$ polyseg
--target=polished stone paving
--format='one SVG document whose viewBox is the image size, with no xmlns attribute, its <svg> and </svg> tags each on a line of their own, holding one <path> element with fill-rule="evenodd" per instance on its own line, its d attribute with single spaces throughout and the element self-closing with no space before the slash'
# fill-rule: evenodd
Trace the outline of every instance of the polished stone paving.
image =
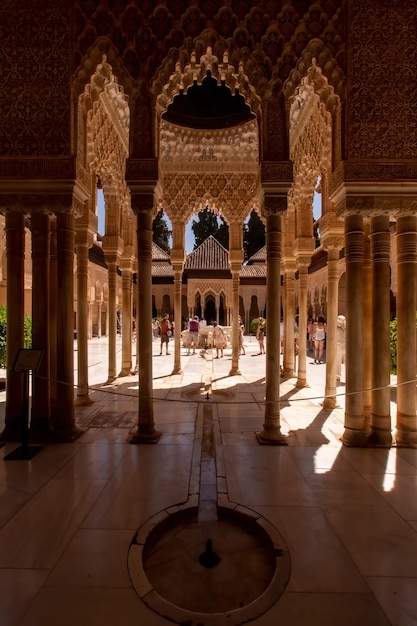
<svg viewBox="0 0 417 626">
<path fill-rule="evenodd" d="M 201 434 L 202 405 L 211 403 L 215 430 L 217 490 L 219 501 L 235 503 L 262 516 L 283 536 L 291 556 L 291 572 L 288 584 L 278 603 L 250 623 L 265 626 L 280 624 L 295 626 L 417 626 L 417 449 L 359 449 L 342 447 L 344 387 L 340 385 L 340 409 L 323 410 L 325 365 L 315 365 L 308 355 L 307 372 L 309 387 L 297 389 L 293 378 L 281 382 L 281 424 L 289 446 L 260 447 L 254 434 L 262 429 L 266 357 L 257 355 L 257 341 L 246 337 L 246 355 L 240 358 L 241 375 L 229 376 L 231 364 L 230 349 L 221 360 L 182 353 L 183 374 L 171 375 L 174 356 L 159 356 L 159 343 L 153 343 L 153 363 L 155 422 L 162 435 L 157 445 L 130 445 L 127 440 L 137 421 L 137 376 L 124 377 L 107 386 L 107 339 L 93 339 L 89 343 L 91 406 L 76 406 L 76 420 L 86 433 L 73 444 L 48 445 L 30 461 L 0 461 L 0 626 L 160 626 L 171 622 L 148 608 L 136 594 L 129 576 L 127 557 L 132 538 L 145 522 L 162 511 L 197 499 L 200 488 L 201 459 L 196 452 L 195 442 Z M 4 419 L 5 393 L 0 393 L 0 422 Z M 9 443 L 0 450 L 3 457 L 17 446 Z M 208 379 L 212 385 L 208 399 L 203 389 Z M 182 584 L 166 569 L 172 585 Z M 121 342 L 118 337 L 117 356 L 120 370 Z M 396 405 L 392 404 L 392 420 L 394 425 Z"/>
</svg>

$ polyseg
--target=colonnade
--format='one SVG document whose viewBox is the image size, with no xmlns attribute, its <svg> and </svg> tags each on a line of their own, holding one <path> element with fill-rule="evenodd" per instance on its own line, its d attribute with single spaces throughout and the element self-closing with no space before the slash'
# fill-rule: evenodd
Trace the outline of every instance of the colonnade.
<svg viewBox="0 0 417 626">
<path fill-rule="evenodd" d="M 43 353 L 39 368 L 33 377 L 33 392 L 30 430 L 34 438 L 49 440 L 52 436 L 54 441 L 72 441 L 83 432 L 75 425 L 74 404 L 74 379 L 73 318 L 75 229 L 73 212 L 69 211 L 50 215 L 42 211 L 34 211 L 30 217 L 32 236 L 32 327 L 33 347 L 42 349 Z M 23 372 L 12 371 L 15 357 L 24 344 L 24 310 L 23 305 L 24 281 L 25 227 L 26 214 L 22 212 L 10 211 L 6 213 L 7 292 L 8 312 L 7 357 L 7 386 L 4 430 L 1 436 L 6 440 L 20 440 L 22 433 L 22 420 L 24 400 Z"/>
<path fill-rule="evenodd" d="M 326 382 L 323 406 L 330 409 L 336 406 L 336 333 L 338 265 L 340 250 L 344 245 L 346 268 L 346 383 L 344 444 L 351 446 L 371 445 L 388 447 L 392 444 L 389 335 L 391 274 L 390 265 L 390 215 L 382 213 L 366 216 L 353 212 L 344 217 L 344 237 L 324 237 L 328 257 L 327 346 Z M 73 339 L 74 249 L 77 253 L 78 332 L 78 372 L 77 401 L 88 401 L 87 325 L 88 315 L 87 293 L 88 239 L 75 229 L 74 217 L 70 212 L 51 215 L 41 212 L 31 214 L 33 301 L 33 346 L 44 348 L 39 371 L 34 375 L 31 430 L 34 437 L 69 441 L 80 435 L 74 416 L 74 386 Z M 417 446 L 416 395 L 415 391 L 416 355 L 417 216 L 399 212 L 396 218 L 397 309 L 398 329 L 397 352 L 397 406 L 395 438 L 398 445 Z M 306 328 L 307 318 L 307 280 L 308 252 L 300 241 L 295 264 L 281 261 L 281 204 L 286 198 L 265 199 L 267 249 L 267 319 L 279 321 L 281 309 L 281 273 L 284 277 L 284 316 L 286 320 L 283 376 L 295 376 L 294 344 L 295 276 L 298 271 L 300 329 Z M 152 194 L 132 196 L 132 206 L 137 216 L 138 280 L 137 293 L 139 357 L 139 400 L 137 432 L 131 438 L 132 443 L 153 442 L 160 438 L 154 424 L 152 397 L 152 340 L 148 322 L 152 314 Z M 11 211 L 6 214 L 6 243 L 8 271 L 7 279 L 8 319 L 8 369 L 5 426 L 2 439 L 19 440 L 23 407 L 23 383 L 21 373 L 13 371 L 14 358 L 23 344 L 23 318 L 25 213 Z M 266 359 L 265 421 L 258 438 L 260 443 L 277 444 L 286 442 L 280 430 L 280 323 L 269 323 L 268 328 L 268 347 Z M 122 270 L 123 300 L 122 369 L 119 375 L 131 373 L 132 265 L 128 260 Z M 184 251 L 180 235 L 173 252 L 175 318 L 181 319 L 181 285 Z M 230 252 L 233 287 L 233 311 L 239 311 L 239 271 L 241 261 L 236 247 Z M 300 331 L 296 386 L 307 385 L 305 332 Z M 231 375 L 239 373 L 238 315 L 233 317 Z M 108 257 L 110 310 L 115 311 L 115 280 L 117 259 Z M 109 380 L 117 376 L 111 344 L 115 345 L 116 319 L 109 328 Z M 176 324 L 173 374 L 181 371 L 180 335 L 182 327 Z"/>
</svg>

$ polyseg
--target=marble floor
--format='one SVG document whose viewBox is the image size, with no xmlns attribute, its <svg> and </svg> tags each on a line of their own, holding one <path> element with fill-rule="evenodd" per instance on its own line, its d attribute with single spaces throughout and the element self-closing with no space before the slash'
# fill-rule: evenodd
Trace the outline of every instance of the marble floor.
<svg viewBox="0 0 417 626">
<path fill-rule="evenodd" d="M 318 365 L 308 356 L 308 388 L 296 389 L 294 378 L 282 381 L 281 424 L 289 445 L 275 447 L 259 446 L 255 434 L 262 429 L 266 357 L 257 354 L 259 348 L 254 338 L 246 337 L 246 355 L 240 358 L 241 375 L 229 376 L 231 362 L 230 349 L 222 359 L 203 358 L 200 354 L 182 356 L 183 374 L 172 375 L 173 355 L 159 356 L 158 341 L 153 343 L 153 364 L 155 423 L 162 436 L 156 445 L 129 445 L 127 436 L 137 423 L 137 376 L 127 376 L 107 385 L 107 343 L 105 337 L 89 341 L 91 406 L 76 406 L 76 420 L 85 432 L 75 443 L 48 445 L 29 461 L 0 461 L 0 626 L 161 626 L 172 622 L 150 609 L 137 595 L 128 572 L 128 552 L 133 538 L 143 524 L 161 512 L 196 501 L 200 493 L 202 472 L 198 446 L 204 405 L 210 404 L 214 428 L 216 490 L 218 499 L 254 511 L 280 532 L 288 549 L 291 565 L 288 583 L 279 600 L 250 623 L 265 626 L 280 624 L 295 626 L 417 626 L 417 449 L 355 449 L 341 446 L 344 412 L 343 383 L 340 387 L 340 408 L 323 410 L 325 364 Z M 0 392 L 0 421 L 4 420 L 5 393 Z M 17 446 L 9 443 L 0 450 L 2 458 Z M 182 584 L 167 565 L 171 585 Z M 120 367 L 121 343 L 118 337 L 117 357 Z M 396 404 L 391 405 L 394 424 Z M 224 587 L 234 586 L 233 577 Z"/>
</svg>

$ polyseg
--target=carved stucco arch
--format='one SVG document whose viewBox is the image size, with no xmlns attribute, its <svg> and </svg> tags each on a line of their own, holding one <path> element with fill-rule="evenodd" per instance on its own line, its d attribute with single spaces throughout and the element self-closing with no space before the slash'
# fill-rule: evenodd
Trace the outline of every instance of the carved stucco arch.
<svg viewBox="0 0 417 626">
<path fill-rule="evenodd" d="M 230 224 L 241 224 L 251 210 L 260 204 L 257 197 L 259 176 L 259 144 L 258 123 L 254 120 L 229 128 L 213 130 L 197 130 L 181 127 L 162 119 L 162 114 L 180 91 L 186 93 L 188 87 L 203 80 L 209 72 L 219 85 L 223 83 L 233 92 L 237 91 L 244 96 L 252 111 L 260 116 L 260 102 L 243 71 L 243 63 L 239 65 L 238 73 L 228 62 L 228 56 L 225 52 L 221 63 L 209 47 L 198 64 L 195 53 L 191 53 L 190 62 L 182 68 L 180 62 L 156 99 L 156 133 L 158 137 L 159 175 L 159 192 L 157 198 L 158 208 L 164 209 L 171 220 L 185 224 L 193 213 L 204 210 L 206 206 L 223 217 Z"/>
<path fill-rule="evenodd" d="M 102 186 L 106 204 L 106 235 L 123 238 L 125 246 L 130 247 L 130 256 L 133 243 L 131 221 L 130 193 L 125 181 L 126 161 L 129 151 L 129 133 L 130 113 L 127 97 L 113 72 L 112 66 L 107 62 L 107 57 L 104 53 L 100 62 L 96 67 L 79 98 L 78 109 L 78 153 L 94 185 L 99 180 Z M 122 252 L 115 243 L 115 251 Z"/>
<path fill-rule="evenodd" d="M 295 231 L 292 236 L 304 238 L 313 237 L 312 205 L 315 187 L 320 176 L 326 176 L 332 171 L 334 142 L 333 136 L 339 126 L 335 119 L 340 113 L 339 98 L 334 94 L 334 90 L 313 57 L 311 65 L 290 98 L 291 103 L 289 116 L 290 126 L 290 156 L 293 162 L 294 174 L 294 180 L 291 191 L 291 201 L 289 205 L 289 210 L 294 212 Z"/>
</svg>

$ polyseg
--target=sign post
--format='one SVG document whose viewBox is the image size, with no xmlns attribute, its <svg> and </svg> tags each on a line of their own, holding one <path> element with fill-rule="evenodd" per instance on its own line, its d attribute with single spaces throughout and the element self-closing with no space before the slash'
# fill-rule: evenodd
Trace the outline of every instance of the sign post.
<svg viewBox="0 0 417 626">
<path fill-rule="evenodd" d="M 23 401 L 22 430 L 22 439 L 21 446 L 17 448 L 5 456 L 3 460 L 29 460 L 44 448 L 41 446 L 29 446 L 29 380 L 31 371 L 37 371 L 43 354 L 43 349 L 26 349 L 22 348 L 18 350 L 12 369 L 15 372 L 23 372 L 24 378 Z"/>
</svg>

